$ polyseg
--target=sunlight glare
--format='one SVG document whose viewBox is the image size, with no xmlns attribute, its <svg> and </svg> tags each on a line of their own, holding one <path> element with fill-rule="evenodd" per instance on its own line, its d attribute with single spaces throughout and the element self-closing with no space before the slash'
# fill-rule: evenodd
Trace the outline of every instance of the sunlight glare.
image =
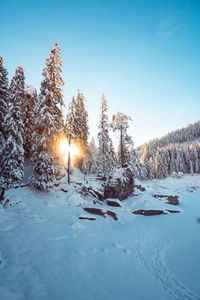
<svg viewBox="0 0 200 300">
<path fill-rule="evenodd" d="M 68 153 L 69 147 L 68 140 L 64 138 L 63 138 L 59 140 L 58 147 L 59 151 L 63 158 L 63 160 L 65 163 L 68 159 Z M 75 158 L 76 157 L 80 155 L 80 150 L 78 146 L 73 142 L 72 142 L 70 146 L 70 150 L 71 160 L 73 161 Z"/>
</svg>

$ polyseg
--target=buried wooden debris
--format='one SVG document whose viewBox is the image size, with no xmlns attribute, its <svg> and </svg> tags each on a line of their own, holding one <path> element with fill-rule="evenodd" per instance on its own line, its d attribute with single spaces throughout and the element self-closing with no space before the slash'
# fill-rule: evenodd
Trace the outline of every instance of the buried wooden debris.
<svg viewBox="0 0 200 300">
<path fill-rule="evenodd" d="M 171 210 L 167 209 L 165 210 L 171 213 L 177 213 L 182 212 L 177 210 Z"/>
<path fill-rule="evenodd" d="M 117 207 L 121 207 L 121 206 L 118 202 L 109 200 L 107 200 L 107 204 L 108 206 Z"/>
<path fill-rule="evenodd" d="M 181 211 L 175 210 L 167 210 L 169 209 L 163 210 L 155 210 L 157 209 L 153 210 L 155 209 L 144 210 L 140 209 L 141 210 L 137 210 L 132 213 L 135 214 L 147 216 L 159 215 L 163 214 L 167 214 L 166 211 L 170 213 L 178 213 Z"/>
<path fill-rule="evenodd" d="M 160 195 L 156 194 L 152 196 L 155 198 L 164 198 L 168 201 L 166 203 L 173 205 L 178 205 L 179 203 L 178 196 L 174 195 L 176 196 L 166 195 Z"/>
<path fill-rule="evenodd" d="M 87 207 L 82 208 L 87 212 L 92 214 L 101 216 L 105 218 L 108 216 L 112 217 L 114 220 L 118 220 L 116 216 L 116 213 L 113 212 L 108 210 L 107 211 L 103 211 L 102 209 Z"/>
<path fill-rule="evenodd" d="M 79 219 L 84 220 L 96 220 L 96 218 L 90 217 L 79 216 Z"/>
<path fill-rule="evenodd" d="M 144 210 L 140 209 L 142 210 L 137 210 L 132 213 L 135 214 L 147 216 L 151 216 L 156 215 L 165 214 L 163 210 L 152 210 L 154 209 L 148 210 Z"/>
</svg>

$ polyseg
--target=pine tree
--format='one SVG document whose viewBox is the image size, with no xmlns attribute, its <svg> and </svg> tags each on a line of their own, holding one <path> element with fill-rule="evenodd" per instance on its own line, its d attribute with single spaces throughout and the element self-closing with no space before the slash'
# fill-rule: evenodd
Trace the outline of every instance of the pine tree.
<svg viewBox="0 0 200 300">
<path fill-rule="evenodd" d="M 24 113 L 24 144 L 25 158 L 30 158 L 32 154 L 32 149 L 35 141 L 34 136 L 35 138 L 35 129 L 36 123 L 35 125 L 36 115 L 36 107 L 38 100 L 37 93 L 36 89 L 29 85 L 25 85 L 24 101 L 23 105 Z"/>
<path fill-rule="evenodd" d="M 82 169 L 83 160 L 85 155 L 88 151 L 88 114 L 85 107 L 85 99 L 82 93 L 78 90 L 77 96 L 75 99 L 73 96 L 72 100 L 69 104 L 68 111 L 66 119 L 65 128 L 65 132 L 68 138 L 68 140 L 73 140 L 79 147 L 82 154 L 83 155 L 79 155 L 79 158 L 76 163 L 80 170 L 81 169 Z"/>
<path fill-rule="evenodd" d="M 98 163 L 99 153 L 99 149 L 96 148 L 94 137 L 93 137 L 88 147 L 88 151 L 84 158 L 83 163 L 82 171 L 85 172 L 85 171 L 90 174 L 96 174 L 98 169 Z"/>
<path fill-rule="evenodd" d="M 85 151 L 87 150 L 88 142 L 88 133 L 89 135 L 88 126 L 88 114 L 85 107 L 85 98 L 82 93 L 78 90 L 76 102 L 77 106 L 77 115 L 78 113 L 77 119 L 78 123 L 79 131 L 77 138 L 81 144 L 82 148 L 83 146 L 83 151 Z"/>
<path fill-rule="evenodd" d="M 72 97 L 72 99 L 70 103 L 69 103 L 67 116 L 66 117 L 65 128 L 65 132 L 68 138 L 70 137 L 71 138 L 75 140 L 77 139 L 78 134 L 77 121 L 77 109 L 76 102 L 74 97 Z"/>
<path fill-rule="evenodd" d="M 5 125 L 4 122 L 5 117 L 8 111 L 9 95 L 8 77 L 8 73 L 4 66 L 3 59 L 0 55 L 0 156 L 1 154 L 2 148 L 4 144 L 6 139 L 6 135 L 4 125 Z"/>
<path fill-rule="evenodd" d="M 24 94 L 24 71 L 22 67 L 17 67 L 14 75 L 11 82 L 10 89 L 10 98 L 9 109 L 7 114 L 4 120 L 3 125 L 5 129 L 6 141 L 3 148 L 2 153 L 2 160 L 1 164 L 2 168 L 1 175 L 1 185 L 3 189 L 7 189 L 20 182 L 24 174 L 24 159 L 23 138 L 24 130 L 22 105 Z"/>
<path fill-rule="evenodd" d="M 166 160 L 164 155 L 161 149 L 156 152 L 155 163 L 155 172 L 156 178 L 161 179 L 163 179 L 167 177 L 166 162 Z"/>
<path fill-rule="evenodd" d="M 99 146 L 99 152 L 98 167 L 98 171 L 103 173 L 104 175 L 104 181 L 106 178 L 106 174 L 112 170 L 113 170 L 114 166 L 114 150 L 111 139 L 109 135 L 109 124 L 108 117 L 106 113 L 108 109 L 107 107 L 107 103 L 106 99 L 103 93 L 101 100 L 101 105 L 100 109 L 101 109 L 100 123 L 98 128 L 99 128 L 98 138 Z"/>
<path fill-rule="evenodd" d="M 118 150 L 119 155 L 119 159 L 121 167 L 123 168 L 125 164 L 129 164 L 131 159 L 130 153 L 130 149 L 133 145 L 133 143 L 131 137 L 127 134 L 127 130 L 129 126 L 128 123 L 129 120 L 131 120 L 131 118 L 122 113 L 118 113 L 114 115 L 113 114 L 111 126 L 113 129 L 113 131 L 120 131 L 120 135 L 119 152 Z"/>
<path fill-rule="evenodd" d="M 152 158 L 151 156 L 147 163 L 148 171 L 148 179 L 151 179 L 155 178 L 155 168 L 154 163 Z"/>
<path fill-rule="evenodd" d="M 62 60 L 60 56 L 61 52 L 61 50 L 59 46 L 58 47 L 58 42 L 56 42 L 46 59 L 46 66 L 43 70 L 42 76 L 43 74 L 44 78 L 44 79 L 41 86 L 41 95 L 45 96 L 47 103 L 48 101 L 51 103 L 58 104 L 61 106 L 65 105 L 64 104 L 63 99 L 63 92 L 62 87 L 64 86 L 64 82 L 61 76 L 62 72 Z"/>
<path fill-rule="evenodd" d="M 94 137 L 92 137 L 92 139 L 89 145 L 89 150 L 91 157 L 91 165 L 90 172 L 91 174 L 95 174 L 97 173 L 98 159 L 99 154 L 99 150 L 96 146 Z"/>
<path fill-rule="evenodd" d="M 85 154 L 84 157 L 82 167 L 82 172 L 85 174 L 83 175 L 87 175 L 91 173 L 91 156 L 89 152 Z"/>
<path fill-rule="evenodd" d="M 62 87 L 64 83 L 61 77 L 62 69 L 61 71 L 62 63 L 60 56 L 61 49 L 58 46 L 57 41 L 46 60 L 46 66 L 43 70 L 43 74 L 44 78 L 41 84 L 39 103 L 37 107 L 36 131 L 34 149 L 34 172 L 32 178 L 32 185 L 39 189 L 48 191 L 49 189 L 53 187 L 56 178 L 59 174 L 60 167 L 58 158 L 55 151 L 55 146 L 58 139 L 63 133 L 63 128 L 64 128 L 62 112 L 60 108 L 63 104 L 63 98 Z"/>
<path fill-rule="evenodd" d="M 131 162 L 130 165 L 133 175 L 134 178 L 143 179 L 147 179 L 146 174 L 146 170 L 144 164 L 142 164 L 139 160 L 138 154 L 132 146 L 130 153 L 131 158 Z"/>
</svg>

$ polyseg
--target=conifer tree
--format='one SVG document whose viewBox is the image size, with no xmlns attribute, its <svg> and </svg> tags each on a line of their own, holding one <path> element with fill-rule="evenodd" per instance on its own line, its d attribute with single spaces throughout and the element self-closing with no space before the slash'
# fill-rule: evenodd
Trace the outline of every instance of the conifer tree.
<svg viewBox="0 0 200 300">
<path fill-rule="evenodd" d="M 24 174 L 24 156 L 23 141 L 24 129 L 22 105 L 23 101 L 24 93 L 24 71 L 22 67 L 17 67 L 14 75 L 11 82 L 10 88 L 10 92 L 9 109 L 3 123 L 5 130 L 6 141 L 3 148 L 2 153 L 2 158 L 1 165 L 2 169 L 1 174 L 1 185 L 3 189 L 7 189 L 16 184 L 20 182 Z"/>
<path fill-rule="evenodd" d="M 89 135 L 88 126 L 88 114 L 85 105 L 85 98 L 82 93 L 78 90 L 76 102 L 77 106 L 77 116 L 78 114 L 77 120 L 79 131 L 78 135 L 77 137 L 81 144 L 81 147 L 82 145 L 84 151 L 86 151 L 88 146 L 88 133 Z"/>
<path fill-rule="evenodd" d="M 79 138 L 81 133 L 80 132 L 79 121 L 78 117 L 79 117 L 78 113 L 79 114 L 77 102 L 73 95 L 71 102 L 69 103 L 67 116 L 66 117 L 65 128 L 65 132 L 68 138 L 70 137 L 72 140 L 76 140 L 76 142 Z"/>
<path fill-rule="evenodd" d="M 166 162 L 166 160 L 163 154 L 162 150 L 157 150 L 155 160 L 155 170 L 156 178 L 161 179 L 163 179 L 167 177 Z"/>
<path fill-rule="evenodd" d="M 128 121 L 132 119 L 131 118 L 122 113 L 118 112 L 117 114 L 113 115 L 112 120 L 111 126 L 113 129 L 113 131 L 120 131 L 120 136 L 119 151 L 119 159 L 121 167 L 123 168 L 125 164 L 131 163 L 130 162 L 131 157 L 130 154 L 130 150 L 129 150 L 133 145 L 132 139 L 131 138 L 128 134 L 127 132 L 128 126 L 129 128 Z"/>
<path fill-rule="evenodd" d="M 31 86 L 32 85 L 25 85 L 24 100 L 23 106 L 24 112 L 24 136 L 23 141 L 24 139 L 24 144 L 25 158 L 30 158 L 32 154 L 32 150 L 35 140 L 35 132 L 36 108 L 38 100 L 37 93 L 36 89 Z"/>
<path fill-rule="evenodd" d="M 99 153 L 99 149 L 96 148 L 94 137 L 93 137 L 90 143 L 89 142 L 88 150 L 87 154 L 84 157 L 82 169 L 82 171 L 87 173 L 88 174 L 96 174 L 98 170 L 98 163 Z"/>
<path fill-rule="evenodd" d="M 73 97 L 71 102 L 69 104 L 68 112 L 67 114 L 65 126 L 65 132 L 68 138 L 68 140 L 71 139 L 75 141 L 79 146 L 80 150 L 82 153 L 82 155 L 79 155 L 79 159 L 77 161 L 77 165 L 81 170 L 84 157 L 87 154 L 88 150 L 88 114 L 85 107 L 85 99 L 82 93 L 78 90 L 77 97 L 75 98 Z"/>
<path fill-rule="evenodd" d="M 2 148 L 4 144 L 6 139 L 6 135 L 4 125 L 5 125 L 4 122 L 5 117 L 8 111 L 9 95 L 8 77 L 8 73 L 4 66 L 3 59 L 0 55 L 0 156 L 1 154 Z"/>
<path fill-rule="evenodd" d="M 89 145 L 89 151 L 91 159 L 90 173 L 93 174 L 95 174 L 97 171 L 98 159 L 99 151 L 98 153 L 99 149 L 98 150 L 95 144 L 95 140 L 93 136 L 92 139 Z"/>
<path fill-rule="evenodd" d="M 55 152 L 55 145 L 58 138 L 63 132 L 63 126 L 64 128 L 62 112 L 60 106 L 63 106 L 63 93 L 62 88 L 64 84 L 61 76 L 62 70 L 61 71 L 62 61 L 60 56 L 61 50 L 56 42 L 50 53 L 46 59 L 46 66 L 43 70 L 43 74 L 44 78 L 41 84 L 39 103 L 37 107 L 36 132 L 34 150 L 34 172 L 32 178 L 32 185 L 40 189 L 48 191 L 54 185 L 56 177 L 58 176 L 60 167 L 58 159 Z"/>
<path fill-rule="evenodd" d="M 109 135 L 109 124 L 108 117 L 106 113 L 108 109 L 107 107 L 107 103 L 106 99 L 103 93 L 101 100 L 101 115 L 100 120 L 98 137 L 99 147 L 98 172 L 99 171 L 104 173 L 104 181 L 106 178 L 106 173 L 114 169 L 114 150 L 111 139 Z"/>
<path fill-rule="evenodd" d="M 148 162 L 147 161 L 148 175 L 148 179 L 152 179 L 155 178 L 155 173 L 154 169 L 155 171 L 154 163 L 152 158 L 151 156 Z"/>
</svg>

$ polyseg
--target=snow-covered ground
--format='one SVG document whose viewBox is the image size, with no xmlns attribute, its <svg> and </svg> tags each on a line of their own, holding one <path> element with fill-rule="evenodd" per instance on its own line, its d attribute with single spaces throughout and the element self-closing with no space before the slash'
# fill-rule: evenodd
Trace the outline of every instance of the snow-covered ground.
<svg viewBox="0 0 200 300">
<path fill-rule="evenodd" d="M 28 187 L 9 190 L 6 195 L 12 205 L 8 205 L 5 210 L 0 204 L 0 300 L 96 300 L 127 300 L 184 299 L 189 300 L 200 299 L 200 220 L 200 175 L 192 176 L 188 175 L 180 179 L 173 179 L 146 181 L 141 183 L 147 191 L 136 190 L 135 195 L 122 202 L 122 207 L 109 207 L 104 204 L 94 204 L 91 198 L 82 197 L 74 191 L 73 184 L 69 187 L 63 182 L 62 186 L 48 193 L 40 192 Z M 132 214 L 135 209 L 174 209 L 182 212 L 153 216 L 144 216 Z M 105 218 L 101 216 L 92 215 L 83 210 L 83 207 L 94 207 L 112 211 L 116 213 L 118 220 L 116 221 L 109 217 Z M 173 206 L 153 197 L 154 194 L 179 195 L 180 205 Z M 79 219 L 79 216 L 97 218 L 92 221 Z M 68 193 L 64 192 L 60 188 L 67 189 Z M 89 185 L 95 182 L 89 180 Z"/>
</svg>

